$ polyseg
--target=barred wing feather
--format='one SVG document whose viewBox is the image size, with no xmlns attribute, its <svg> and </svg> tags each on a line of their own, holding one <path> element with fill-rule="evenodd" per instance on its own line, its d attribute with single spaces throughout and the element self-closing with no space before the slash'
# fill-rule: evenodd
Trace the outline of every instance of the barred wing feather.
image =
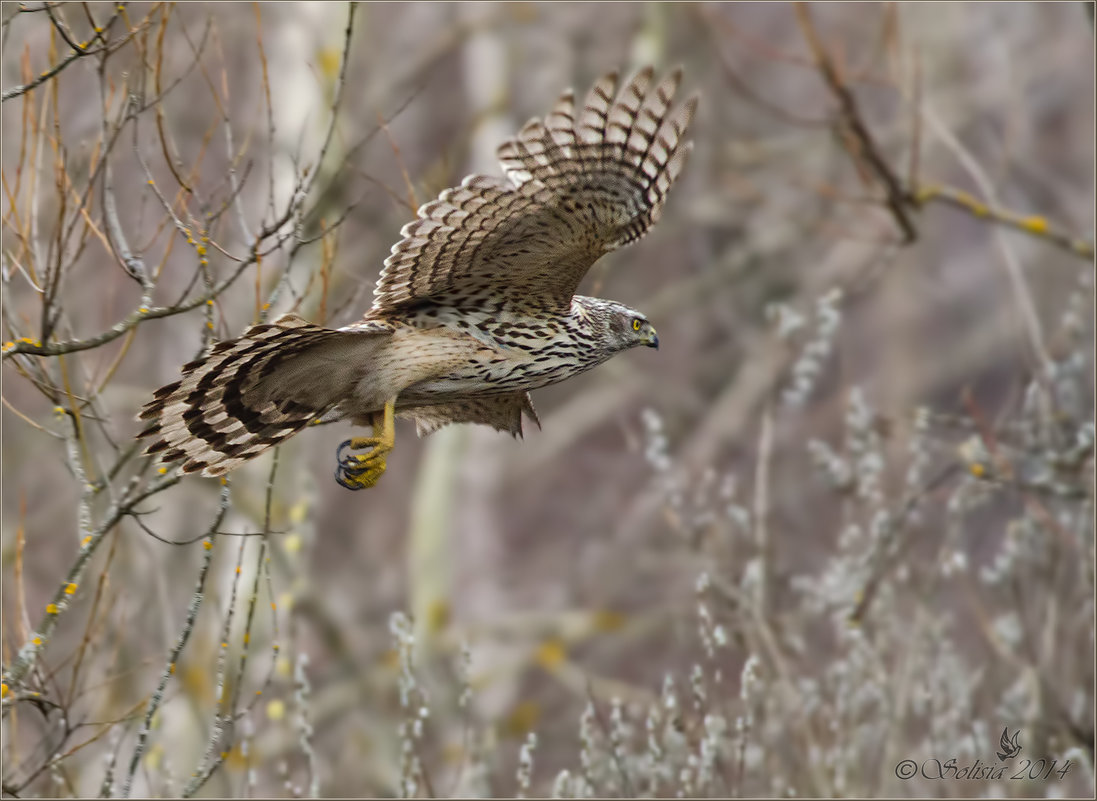
<svg viewBox="0 0 1097 801">
<path fill-rule="evenodd" d="M 379 280 L 371 316 L 384 315 L 429 299 L 460 306 L 495 302 L 498 307 L 566 310 L 582 278 L 599 257 L 640 238 L 658 221 L 668 190 L 681 171 L 691 146 L 684 137 L 697 105 L 695 95 L 673 110 L 671 104 L 682 75 L 678 70 L 653 86 L 653 71 L 649 66 L 639 72 L 619 90 L 616 72 L 596 81 L 577 116 L 573 93 L 565 92 L 544 120 L 534 119 L 497 151 L 507 180 L 474 175 L 419 210 L 418 219 L 405 226 Z"/>
</svg>

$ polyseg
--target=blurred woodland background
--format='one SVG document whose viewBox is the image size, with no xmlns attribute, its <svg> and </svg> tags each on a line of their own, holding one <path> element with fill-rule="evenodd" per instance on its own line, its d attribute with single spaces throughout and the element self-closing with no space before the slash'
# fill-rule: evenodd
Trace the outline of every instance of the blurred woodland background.
<svg viewBox="0 0 1097 801">
<path fill-rule="evenodd" d="M 59 4 L 3 3 L 2 207 L 3 349 L 3 791 L 6 796 L 472 795 L 1092 796 L 1094 687 L 1094 46 L 1092 4 L 461 3 Z M 583 289 L 642 309 L 658 328 L 663 348 L 630 352 L 575 380 L 534 393 L 544 427 L 519 442 L 484 428 L 454 427 L 421 441 L 401 422 L 388 471 L 374 490 L 350 494 L 333 482 L 334 452 L 348 426 L 317 426 L 221 481 L 178 475 L 137 452 L 138 408 L 208 344 L 287 310 L 335 327 L 363 313 L 385 256 L 416 208 L 472 171 L 499 175 L 493 149 L 570 85 L 582 93 L 604 71 L 684 66 L 684 93 L 701 92 L 692 157 L 652 235 L 596 265 Z M 1020 755 L 1000 760 L 1002 729 L 1019 733 Z M 956 774 L 977 761 L 1004 770 L 972 781 Z"/>
</svg>

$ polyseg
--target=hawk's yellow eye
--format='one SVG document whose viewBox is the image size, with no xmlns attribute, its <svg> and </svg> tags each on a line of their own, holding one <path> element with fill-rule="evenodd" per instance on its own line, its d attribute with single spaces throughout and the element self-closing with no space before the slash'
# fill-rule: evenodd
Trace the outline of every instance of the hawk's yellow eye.
<svg viewBox="0 0 1097 801">
<path fill-rule="evenodd" d="M 632 323 L 632 327 L 634 331 L 639 331 L 642 324 L 640 319 L 634 318 Z"/>
</svg>

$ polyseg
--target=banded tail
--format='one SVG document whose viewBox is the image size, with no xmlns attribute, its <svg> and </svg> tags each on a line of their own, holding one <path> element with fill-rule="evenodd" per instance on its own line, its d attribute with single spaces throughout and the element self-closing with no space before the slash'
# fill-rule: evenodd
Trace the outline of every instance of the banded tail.
<svg viewBox="0 0 1097 801">
<path fill-rule="evenodd" d="M 217 343 L 207 355 L 183 366 L 181 379 L 157 390 L 139 414 L 139 419 L 153 421 L 137 437 L 154 439 L 144 453 L 160 455 L 165 462 L 184 460 L 183 471 L 218 477 L 297 433 L 350 395 L 356 379 L 383 331 L 336 331 L 311 324 L 296 315 L 288 314 L 271 323 L 252 326 L 240 338 Z"/>
</svg>

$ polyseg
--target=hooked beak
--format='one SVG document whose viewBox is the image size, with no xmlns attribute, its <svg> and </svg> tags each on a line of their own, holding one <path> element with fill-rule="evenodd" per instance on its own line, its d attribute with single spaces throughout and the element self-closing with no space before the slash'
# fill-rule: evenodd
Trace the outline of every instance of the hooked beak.
<svg viewBox="0 0 1097 801">
<path fill-rule="evenodd" d="M 644 344 L 648 347 L 658 349 L 659 345 L 659 339 L 657 334 L 654 329 L 651 329 L 651 333 L 650 336 Z"/>
</svg>

